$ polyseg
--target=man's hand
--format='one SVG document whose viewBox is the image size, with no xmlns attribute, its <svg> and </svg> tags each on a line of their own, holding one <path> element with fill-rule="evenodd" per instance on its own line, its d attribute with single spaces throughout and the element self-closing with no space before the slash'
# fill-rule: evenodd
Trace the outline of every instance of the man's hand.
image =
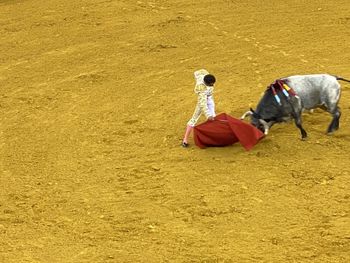
<svg viewBox="0 0 350 263">
<path fill-rule="evenodd" d="M 214 119 L 214 117 L 213 116 L 209 116 L 208 119 L 208 120 L 213 121 Z"/>
</svg>

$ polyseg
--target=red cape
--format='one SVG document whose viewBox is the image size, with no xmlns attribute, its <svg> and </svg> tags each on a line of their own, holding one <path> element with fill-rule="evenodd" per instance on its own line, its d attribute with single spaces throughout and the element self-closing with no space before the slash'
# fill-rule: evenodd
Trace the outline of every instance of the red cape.
<svg viewBox="0 0 350 263">
<path fill-rule="evenodd" d="M 196 145 L 201 148 L 217 146 L 224 146 L 231 145 L 239 141 L 243 147 L 247 150 L 251 150 L 254 146 L 264 135 L 262 132 L 252 125 L 244 122 L 240 120 L 234 118 L 225 113 L 221 113 L 215 117 L 215 120 L 211 121 L 209 120 L 194 127 L 194 140 Z"/>
</svg>

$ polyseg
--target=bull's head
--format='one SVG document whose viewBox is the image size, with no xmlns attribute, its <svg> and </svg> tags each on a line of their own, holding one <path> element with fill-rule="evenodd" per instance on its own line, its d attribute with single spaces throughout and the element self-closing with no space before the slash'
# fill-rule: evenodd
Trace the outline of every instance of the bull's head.
<svg viewBox="0 0 350 263">
<path fill-rule="evenodd" d="M 241 120 L 248 116 L 251 116 L 251 124 L 260 130 L 266 135 L 267 135 L 270 128 L 272 124 L 271 123 L 264 120 L 260 115 L 260 114 L 255 111 L 251 108 L 250 109 L 250 110 L 243 114 L 241 118 Z"/>
</svg>

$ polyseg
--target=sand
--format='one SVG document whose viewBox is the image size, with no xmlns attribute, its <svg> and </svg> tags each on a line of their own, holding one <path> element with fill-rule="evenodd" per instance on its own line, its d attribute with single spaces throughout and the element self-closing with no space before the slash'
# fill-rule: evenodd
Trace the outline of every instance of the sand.
<svg viewBox="0 0 350 263">
<path fill-rule="evenodd" d="M 303 114 L 304 127 L 309 135 L 308 141 L 301 141 L 299 131 L 292 122 L 273 126 L 269 135 L 248 153 L 240 144 L 222 148 L 199 149 L 190 140 L 191 148 L 180 148 L 185 126 L 195 107 L 193 71 L 204 67 L 217 77 L 215 97 L 217 112 L 225 112 L 238 117 L 251 107 L 255 107 L 265 87 L 277 78 L 295 74 L 328 73 L 350 78 L 349 63 L 350 2 L 346 0 L 323 1 L 309 0 L 236 1 L 232 0 L 209 1 L 173 0 L 136 1 L 132 0 L 50 0 L 0 0 L 0 155 L 0 262 L 335 262 L 350 262 L 350 166 L 350 84 L 342 82 L 341 117 L 340 129 L 330 137 L 325 134 L 332 117 L 322 110 Z"/>
</svg>

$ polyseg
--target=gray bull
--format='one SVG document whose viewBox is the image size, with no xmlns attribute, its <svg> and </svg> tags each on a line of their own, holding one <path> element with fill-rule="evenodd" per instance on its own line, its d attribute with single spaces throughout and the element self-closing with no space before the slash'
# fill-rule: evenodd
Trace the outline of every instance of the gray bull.
<svg viewBox="0 0 350 263">
<path fill-rule="evenodd" d="M 251 109 L 244 114 L 241 118 L 242 119 L 251 114 L 251 124 L 262 130 L 267 135 L 269 130 L 273 124 L 286 121 L 293 118 L 297 127 L 300 129 L 302 139 L 306 138 L 307 134 L 302 125 L 301 114 L 304 109 L 309 110 L 316 108 L 322 108 L 328 112 L 333 116 L 332 120 L 327 130 L 328 134 L 336 131 L 339 127 L 339 120 L 341 113 L 338 104 L 341 92 L 340 85 L 337 80 L 350 81 L 343 78 L 326 74 L 315 74 L 311 75 L 297 75 L 279 79 L 279 81 L 286 84 L 295 91 L 296 96 L 286 96 L 284 89 L 276 90 L 272 90 L 272 85 L 266 91 L 257 106 L 256 110 Z"/>
</svg>

